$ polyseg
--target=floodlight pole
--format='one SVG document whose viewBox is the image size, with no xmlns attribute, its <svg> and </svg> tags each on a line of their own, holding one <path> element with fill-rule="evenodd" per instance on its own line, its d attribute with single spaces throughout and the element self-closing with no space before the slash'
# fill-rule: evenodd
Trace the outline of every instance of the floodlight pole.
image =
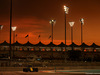
<svg viewBox="0 0 100 75">
<path fill-rule="evenodd" d="M 15 42 L 15 32 L 17 27 L 15 26 L 12 27 L 13 35 L 13 45 Z M 13 59 L 14 57 L 14 44 L 13 46 Z"/>
<path fill-rule="evenodd" d="M 3 25 L 0 25 L 0 42 L 1 40 L 1 31 L 3 27 Z"/>
<path fill-rule="evenodd" d="M 9 1 L 11 1 L 10 4 L 10 36 L 9 43 L 10 41 L 9 48 L 9 58 L 8 56 L 9 60 L 9 67 L 11 65 L 11 61 L 12 57 L 11 52 L 12 51 L 11 44 L 11 33 L 12 21 L 12 0 Z"/>
<path fill-rule="evenodd" d="M 81 45 L 83 42 L 83 24 L 81 22 Z"/>
<path fill-rule="evenodd" d="M 80 19 L 81 25 L 81 45 L 83 42 L 83 29 L 84 19 L 82 18 Z"/>
<path fill-rule="evenodd" d="M 73 32 L 73 27 L 71 27 L 71 43 L 73 43 Z M 72 50 L 75 50 L 73 48 L 73 44 L 72 45 Z"/>
<path fill-rule="evenodd" d="M 10 61 L 12 59 L 11 50 L 12 52 L 11 43 L 11 33 L 12 21 L 12 0 L 11 0 L 10 7 L 10 43 L 9 47 L 10 47 L 9 53 Z"/>
<path fill-rule="evenodd" d="M 13 31 L 13 44 L 15 41 L 15 31 Z"/>
<path fill-rule="evenodd" d="M 73 27 L 71 27 L 71 43 L 73 43 Z"/>
<path fill-rule="evenodd" d="M 65 52 L 66 50 L 66 11 L 65 13 Z"/>
<path fill-rule="evenodd" d="M 68 7 L 64 6 L 65 18 L 65 63 L 66 61 L 66 14 L 68 14 Z"/>
<path fill-rule="evenodd" d="M 71 27 L 71 37 L 72 49 L 73 51 L 73 28 L 74 22 L 69 22 L 69 23 Z"/>
<path fill-rule="evenodd" d="M 83 26 L 83 24 L 81 22 L 81 46 L 83 42 L 83 31 L 82 33 L 83 30 L 82 24 Z M 82 62 L 84 59 L 84 49 L 85 48 L 81 47 L 82 53 Z"/>
<path fill-rule="evenodd" d="M 1 41 L 1 29 L 0 31 L 0 43 Z"/>
<path fill-rule="evenodd" d="M 53 42 L 53 22 L 52 24 L 52 44 Z"/>
<path fill-rule="evenodd" d="M 13 31 L 13 45 L 15 41 L 15 31 Z M 14 57 L 14 45 L 13 47 L 13 59 Z"/>
<path fill-rule="evenodd" d="M 66 14 L 68 14 L 68 12 L 69 8 L 64 5 L 64 9 L 65 15 L 65 52 L 66 50 Z"/>
<path fill-rule="evenodd" d="M 82 18 L 80 19 L 81 25 L 81 46 L 83 42 L 83 29 L 84 19 Z M 81 47 L 82 52 L 83 54 L 82 55 L 82 59 L 84 56 L 84 49 L 85 48 Z"/>
<path fill-rule="evenodd" d="M 52 31 L 51 29 L 52 33 L 51 31 L 52 37 L 51 36 L 52 40 L 51 40 L 53 44 L 53 26 L 56 22 L 56 20 L 50 20 L 49 22 L 52 26 Z"/>
<path fill-rule="evenodd" d="M 0 31 L 0 43 L 1 41 L 1 29 Z"/>
</svg>

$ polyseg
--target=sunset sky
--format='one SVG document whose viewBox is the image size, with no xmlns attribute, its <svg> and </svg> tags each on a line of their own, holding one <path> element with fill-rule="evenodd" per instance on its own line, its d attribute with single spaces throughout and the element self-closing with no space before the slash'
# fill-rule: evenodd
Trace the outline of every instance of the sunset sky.
<svg viewBox="0 0 100 75">
<path fill-rule="evenodd" d="M 13 22 L 13 26 L 17 26 L 16 34 L 18 35 L 17 37 L 17 41 L 21 43 L 26 43 L 28 40 L 28 38 L 25 38 L 26 35 L 29 35 L 29 40 L 31 43 L 35 44 L 39 42 L 38 36 L 41 35 L 41 42 L 45 43 L 43 44 L 48 44 L 51 40 L 52 39 L 48 39 L 51 34 L 51 25 L 49 24 L 49 20 L 54 19 L 56 20 L 56 24 L 54 26 L 54 43 L 56 44 L 60 44 L 58 43 L 64 42 L 65 37 L 65 33 L 64 16 L 64 11 L 63 7 L 65 4 L 68 8 L 69 6 L 69 14 L 66 15 L 67 20 L 65 21 L 67 22 L 66 27 L 66 34 L 67 44 L 70 44 L 71 42 L 70 38 L 71 34 L 71 29 L 68 23 L 68 22 L 73 21 L 75 22 L 75 25 L 73 27 L 73 38 L 75 43 L 77 44 L 81 44 L 81 25 L 79 20 L 82 18 L 84 18 L 85 22 L 84 20 L 85 23 L 83 27 L 83 41 L 87 44 L 89 45 L 93 43 L 93 42 L 99 45 L 100 45 L 100 0 L 13 0 Z M 4 25 L 3 29 L 0 32 L 0 43 L 6 40 L 8 42 L 9 42 L 9 38 L 10 32 L 9 33 L 10 23 L 10 0 L 0 0 L 0 25 Z M 13 37 L 12 40 L 13 42 Z"/>
</svg>

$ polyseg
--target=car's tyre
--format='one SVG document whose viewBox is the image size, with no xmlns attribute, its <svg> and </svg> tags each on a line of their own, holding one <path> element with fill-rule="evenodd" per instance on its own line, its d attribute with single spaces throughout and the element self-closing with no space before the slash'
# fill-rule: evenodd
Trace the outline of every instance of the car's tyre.
<svg viewBox="0 0 100 75">
<path fill-rule="evenodd" d="M 23 68 L 23 72 L 28 72 L 28 69 L 27 68 Z"/>
<path fill-rule="evenodd" d="M 34 73 L 35 72 L 38 72 L 38 68 L 33 68 Z"/>
</svg>

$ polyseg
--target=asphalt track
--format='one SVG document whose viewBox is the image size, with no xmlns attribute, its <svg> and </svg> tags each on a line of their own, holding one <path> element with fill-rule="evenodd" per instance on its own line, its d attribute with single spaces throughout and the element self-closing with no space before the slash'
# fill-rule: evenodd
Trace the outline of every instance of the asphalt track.
<svg viewBox="0 0 100 75">
<path fill-rule="evenodd" d="M 2 71 L 1 70 L 0 75 L 100 75 L 100 70 L 57 70 L 56 72 L 53 70 L 42 70 L 38 72 L 30 72 L 16 71 Z"/>
<path fill-rule="evenodd" d="M 0 75 L 69 75 L 78 74 L 76 73 L 60 73 L 48 72 L 26 72 L 18 71 L 15 71 L 11 72 L 0 72 Z M 83 75 L 85 74 L 81 74 L 79 75 Z"/>
</svg>

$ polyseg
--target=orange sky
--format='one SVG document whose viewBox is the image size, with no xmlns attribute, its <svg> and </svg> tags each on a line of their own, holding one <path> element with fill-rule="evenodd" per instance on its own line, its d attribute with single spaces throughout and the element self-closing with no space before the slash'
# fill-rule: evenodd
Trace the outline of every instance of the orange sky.
<svg viewBox="0 0 100 75">
<path fill-rule="evenodd" d="M 83 41 L 87 44 L 89 45 L 93 43 L 94 42 L 99 45 L 100 45 L 100 34 L 99 36 L 100 30 L 100 21 L 99 23 L 100 17 L 100 0 L 13 0 L 13 26 L 17 26 L 16 34 L 18 35 L 17 40 L 21 43 L 26 43 L 28 40 L 28 38 L 25 38 L 26 35 L 29 34 L 29 40 L 32 43 L 37 43 L 39 42 L 38 35 L 41 35 L 41 41 L 46 44 L 50 42 L 51 40 L 47 38 L 51 35 L 51 25 L 49 24 L 49 20 L 54 19 L 56 20 L 56 23 L 54 27 L 54 42 L 55 44 L 59 44 L 60 42 L 64 42 L 65 37 L 64 34 L 64 12 L 63 5 L 65 5 L 69 7 L 69 14 L 66 16 L 67 20 L 66 19 L 67 24 L 66 25 L 67 29 L 66 34 L 67 44 L 70 44 L 70 30 L 71 30 L 69 25 L 68 22 L 71 21 L 75 21 L 75 24 L 73 28 L 74 29 L 73 36 L 74 41 L 76 44 L 80 44 L 81 42 L 81 37 L 80 28 L 81 26 L 79 20 L 80 18 L 84 18 L 85 19 L 85 23 L 83 27 Z M 10 24 L 9 24 L 10 0 L 0 0 L 0 24 L 5 26 L 3 28 L 0 32 L 0 42 L 3 42 L 5 39 L 8 43 L 9 41 L 9 28 Z M 13 39 L 12 40 L 13 42 Z"/>
</svg>

